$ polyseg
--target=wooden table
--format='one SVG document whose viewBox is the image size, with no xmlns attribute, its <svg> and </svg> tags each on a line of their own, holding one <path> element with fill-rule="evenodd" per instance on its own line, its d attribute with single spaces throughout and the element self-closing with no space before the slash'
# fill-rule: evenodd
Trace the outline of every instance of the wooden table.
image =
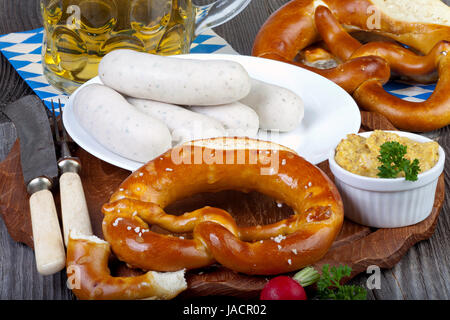
<svg viewBox="0 0 450 320">
<path fill-rule="evenodd" d="M 447 194 L 435 233 L 430 240 L 419 243 L 410 250 L 397 266 L 390 270 L 383 270 L 381 277 L 381 289 L 369 291 L 369 299 L 450 299 L 450 195 L 449 181 L 450 165 L 448 160 L 445 166 L 445 175 Z M 12 240 L 9 235 L 3 222 L 0 218 L 0 299 L 73 299 L 73 295 L 65 286 L 66 277 L 64 272 L 48 277 L 42 277 L 36 271 L 33 250 Z M 247 9 L 232 21 L 215 30 L 223 37 L 241 54 L 250 54 L 253 40 L 259 28 L 269 15 L 289 0 L 253 0 Z M 41 26 L 39 6 L 39 0 L 22 0 L 18 1 L 0 0 L 0 34 L 33 29 Z M 6 104 L 32 92 L 2 55 L 0 61 L 0 108 Z M 0 161 L 4 159 L 16 138 L 14 129 L 10 122 L 0 113 Z M 427 135 L 436 138 L 450 156 L 450 129 L 447 127 Z M 359 284 L 365 284 L 368 276 L 363 273 L 351 282 Z M 198 3 L 209 1 L 194 1 Z M 444 0 L 449 4 L 450 0 Z"/>
</svg>

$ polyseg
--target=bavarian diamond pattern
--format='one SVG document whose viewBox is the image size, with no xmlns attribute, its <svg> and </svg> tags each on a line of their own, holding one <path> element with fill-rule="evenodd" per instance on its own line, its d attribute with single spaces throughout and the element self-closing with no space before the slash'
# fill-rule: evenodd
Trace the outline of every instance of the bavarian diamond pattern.
<svg viewBox="0 0 450 320">
<path fill-rule="evenodd" d="M 50 101 L 60 99 L 63 106 L 68 97 L 49 85 L 46 79 L 43 75 L 41 60 L 41 55 L 43 35 L 43 28 L 39 29 L 16 33 L 0 36 L 0 51 L 9 61 L 19 74 L 50 109 Z M 435 88 L 435 84 L 429 85 L 413 85 L 401 82 L 391 81 L 384 86 L 387 91 L 391 94 L 405 100 L 415 102 L 422 102 L 429 98 Z M 195 39 L 191 47 L 191 53 L 212 53 L 237 54 L 226 41 L 217 35 L 210 28 Z"/>
<path fill-rule="evenodd" d="M 58 101 L 60 99 L 63 106 L 69 97 L 48 84 L 49 83 L 43 75 L 43 70 L 41 62 L 41 55 L 43 35 L 43 28 L 39 29 L 16 33 L 0 36 L 0 51 L 8 60 L 18 73 L 32 89 L 44 102 L 49 109 L 51 108 L 50 100 Z M 226 41 L 217 35 L 210 28 L 195 39 L 191 47 L 191 53 L 208 53 L 237 54 Z"/>
</svg>

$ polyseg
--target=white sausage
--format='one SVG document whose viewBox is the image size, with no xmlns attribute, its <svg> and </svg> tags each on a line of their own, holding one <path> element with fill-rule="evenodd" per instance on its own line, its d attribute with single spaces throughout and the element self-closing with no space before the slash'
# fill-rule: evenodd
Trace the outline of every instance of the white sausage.
<svg viewBox="0 0 450 320">
<path fill-rule="evenodd" d="M 235 102 L 229 104 L 217 106 L 196 106 L 188 107 L 188 109 L 215 119 L 223 124 L 223 125 L 227 131 L 228 136 L 245 137 L 243 136 L 252 137 L 256 137 L 259 127 L 259 118 L 255 111 L 251 108 L 239 102 Z"/>
<path fill-rule="evenodd" d="M 302 122 L 304 115 L 304 107 L 302 99 L 293 92 L 287 89 L 260 81 L 258 80 L 252 79 L 252 89 L 248 96 L 241 100 L 242 103 L 254 109 L 259 116 L 260 126 L 261 129 L 272 130 L 279 130 L 283 132 L 294 130 Z"/>
<path fill-rule="evenodd" d="M 107 54 L 101 61 L 99 67 L 99 76 L 104 84 L 128 96 L 181 105 L 217 105 L 229 103 L 240 100 L 250 92 L 251 82 L 247 72 L 240 64 L 232 61 L 214 60 L 192 60 L 161 56 L 124 49 L 120 49 Z"/>
<path fill-rule="evenodd" d="M 226 136 L 226 131 L 223 125 L 217 121 L 201 114 L 195 113 L 182 107 L 155 101 L 127 97 L 128 102 L 134 106 L 140 111 L 165 123 L 171 132 L 172 136 L 172 140 L 174 145 L 194 140 Z"/>
<path fill-rule="evenodd" d="M 126 101 L 124 97 L 112 89 L 100 84 L 91 84 L 78 91 L 75 97 L 73 106 L 75 115 L 82 127 L 98 141 L 102 145 L 109 150 L 129 159 L 141 162 L 146 162 L 165 152 L 171 148 L 171 135 L 166 125 L 160 121 L 144 114 L 136 109 Z"/>
</svg>

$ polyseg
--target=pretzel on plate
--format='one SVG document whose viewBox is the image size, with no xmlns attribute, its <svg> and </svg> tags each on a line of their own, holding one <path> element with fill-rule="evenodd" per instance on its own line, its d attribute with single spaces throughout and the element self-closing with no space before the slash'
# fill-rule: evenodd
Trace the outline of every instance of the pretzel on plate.
<svg viewBox="0 0 450 320">
<path fill-rule="evenodd" d="M 195 141 L 173 149 L 150 162 L 135 172 L 121 184 L 120 188 L 102 208 L 104 214 L 103 233 L 118 258 L 132 266 L 145 270 L 172 271 L 205 267 L 217 262 L 234 271 L 255 275 L 268 275 L 289 272 L 318 261 L 328 250 L 339 232 L 343 222 L 343 205 L 336 187 L 322 171 L 289 149 L 272 143 L 249 139 L 227 138 L 212 139 Z M 206 207 L 178 216 L 167 214 L 163 209 L 175 201 L 202 192 L 214 192 L 232 189 L 246 192 L 256 190 L 292 207 L 295 214 L 288 218 L 270 225 L 245 227 L 238 226 L 227 211 L 211 207 Z M 156 225 L 171 232 L 171 235 L 156 233 L 150 230 L 150 225 Z M 191 233 L 189 238 L 175 235 Z"/>
<path fill-rule="evenodd" d="M 411 46 L 428 54 L 421 56 L 393 42 L 373 42 L 363 45 L 345 31 L 350 27 L 364 29 L 363 21 L 367 23 L 367 10 L 373 2 L 366 0 L 359 1 L 351 0 L 336 1 L 332 0 L 317 1 L 313 0 L 294 0 L 275 12 L 262 27 L 255 40 L 253 51 L 253 55 L 294 64 L 320 74 L 337 83 L 353 96 L 361 108 L 383 114 L 398 128 L 413 131 L 429 131 L 443 127 L 450 123 L 450 96 L 448 92 L 450 88 L 450 42 L 441 39 L 450 39 L 450 27 L 419 23 L 399 23 L 382 15 L 381 28 L 377 32 Z M 403 100 L 389 94 L 383 89 L 383 85 L 390 79 L 390 69 L 400 74 L 417 79 L 425 78 L 438 69 L 439 79 L 435 91 L 427 101 L 418 103 Z M 332 69 L 319 69 L 294 61 L 298 53 L 319 39 L 323 40 L 332 53 L 343 63 Z M 326 4 L 328 8 L 320 4 Z M 341 24 L 345 24 L 345 29 Z"/>
</svg>

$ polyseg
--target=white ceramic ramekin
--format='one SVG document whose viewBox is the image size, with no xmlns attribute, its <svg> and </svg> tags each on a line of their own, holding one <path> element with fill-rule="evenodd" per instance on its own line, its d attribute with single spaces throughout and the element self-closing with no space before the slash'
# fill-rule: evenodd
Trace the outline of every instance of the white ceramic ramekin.
<svg viewBox="0 0 450 320">
<path fill-rule="evenodd" d="M 354 174 L 340 167 L 335 160 L 335 148 L 330 153 L 329 162 L 331 170 L 335 177 L 335 183 L 338 188 L 343 199 L 345 216 L 350 219 L 362 225 L 379 228 L 394 228 L 412 225 L 422 221 L 428 217 L 432 210 L 438 179 L 443 171 L 445 160 L 445 151 L 439 146 L 439 160 L 434 167 L 427 171 L 418 175 L 418 180 L 414 182 L 405 180 L 405 178 L 387 179 L 366 177 Z M 426 142 L 433 141 L 425 137 L 407 132 L 391 131 L 397 134 L 419 142 Z M 373 132 L 366 132 L 358 135 L 367 137 Z"/>
</svg>

